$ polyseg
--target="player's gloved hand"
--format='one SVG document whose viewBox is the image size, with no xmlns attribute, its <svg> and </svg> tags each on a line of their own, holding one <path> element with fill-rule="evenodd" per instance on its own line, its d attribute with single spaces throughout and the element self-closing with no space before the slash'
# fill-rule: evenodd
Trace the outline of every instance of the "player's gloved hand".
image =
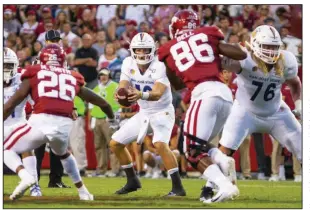
<svg viewBox="0 0 310 210">
<path fill-rule="evenodd" d="M 77 110 L 75 108 L 72 112 L 73 121 L 74 120 L 76 120 L 78 116 Z"/>
<path fill-rule="evenodd" d="M 141 91 L 140 91 L 135 88 L 131 86 L 129 88 L 129 94 L 128 101 L 132 103 L 136 102 L 137 100 L 141 99 L 142 95 Z"/>
<path fill-rule="evenodd" d="M 295 109 L 292 111 L 295 116 L 299 118 L 300 118 L 302 114 L 301 109 L 302 111 L 302 103 L 301 99 L 299 99 L 295 101 Z"/>
</svg>

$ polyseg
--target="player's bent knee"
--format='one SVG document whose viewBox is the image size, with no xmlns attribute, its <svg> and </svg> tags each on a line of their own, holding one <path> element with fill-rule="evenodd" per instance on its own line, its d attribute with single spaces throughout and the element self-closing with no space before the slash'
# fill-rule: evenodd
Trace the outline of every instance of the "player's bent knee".
<svg viewBox="0 0 310 210">
<path fill-rule="evenodd" d="M 158 152 L 166 151 L 167 149 L 170 150 L 168 144 L 167 144 L 164 142 L 156 142 L 155 141 L 154 146 Z"/>
<path fill-rule="evenodd" d="M 112 139 L 109 144 L 111 150 L 114 152 L 121 149 L 125 148 L 125 145 L 118 142 Z"/>
</svg>

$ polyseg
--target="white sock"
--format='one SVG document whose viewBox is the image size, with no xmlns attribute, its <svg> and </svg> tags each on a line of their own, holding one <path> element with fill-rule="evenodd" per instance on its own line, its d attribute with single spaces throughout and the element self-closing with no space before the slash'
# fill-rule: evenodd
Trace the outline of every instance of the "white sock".
<svg viewBox="0 0 310 210">
<path fill-rule="evenodd" d="M 167 171 L 169 175 L 175 174 L 174 173 L 179 171 L 179 169 L 177 167 L 175 168 L 170 169 Z"/>
<path fill-rule="evenodd" d="M 21 180 L 26 179 L 33 177 L 33 176 L 29 174 L 29 172 L 24 168 L 20 170 L 19 169 L 18 176 L 19 176 Z"/>
<path fill-rule="evenodd" d="M 218 165 L 217 164 L 213 164 L 209 166 L 208 167 L 204 172 L 203 174 L 206 179 L 212 182 L 218 186 L 220 187 L 224 185 L 229 185 L 233 184 L 229 181 L 229 179 L 225 177 L 223 173 L 221 171 Z"/>
<path fill-rule="evenodd" d="M 89 194 L 89 192 L 85 186 L 84 184 L 79 188 L 78 189 L 79 194 L 80 193 L 84 193 Z"/>
<path fill-rule="evenodd" d="M 121 165 L 122 170 L 123 169 L 132 168 L 133 167 L 133 163 L 131 163 L 127 165 Z"/>
<path fill-rule="evenodd" d="M 69 176 L 72 180 L 74 184 L 82 181 L 77 165 L 76 161 L 73 155 L 71 153 L 67 158 L 63 159 L 61 159 L 61 162 L 65 171 L 67 172 Z"/>
<path fill-rule="evenodd" d="M 37 169 L 37 161 L 36 156 L 29 156 L 27 157 L 22 159 L 23 163 L 23 164 L 25 168 L 29 173 L 31 175 L 34 177 L 38 185 Z"/>
<path fill-rule="evenodd" d="M 221 161 L 227 157 L 228 156 L 223 153 L 217 148 L 213 148 L 209 150 L 208 153 L 213 163 L 218 164 L 218 166 L 221 162 Z"/>
<path fill-rule="evenodd" d="M 21 159 L 18 154 L 11 150 L 4 150 L 3 154 L 4 162 L 8 168 L 12 170 L 12 171 L 16 173 L 16 169 L 20 166 L 23 166 L 23 164 L 21 160 Z"/>
</svg>

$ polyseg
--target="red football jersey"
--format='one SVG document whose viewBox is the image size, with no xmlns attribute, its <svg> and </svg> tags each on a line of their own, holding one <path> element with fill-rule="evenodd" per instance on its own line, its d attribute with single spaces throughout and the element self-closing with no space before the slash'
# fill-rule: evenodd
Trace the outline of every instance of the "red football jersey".
<svg viewBox="0 0 310 210">
<path fill-rule="evenodd" d="M 190 90 L 191 90 L 197 85 L 203 82 L 208 81 L 220 81 L 219 77 L 219 73 L 221 68 L 218 45 L 220 41 L 224 39 L 223 35 L 218 28 L 214 27 L 202 27 L 185 33 L 182 35 L 168 42 L 162 46 L 158 50 L 158 57 L 160 61 L 165 62 L 171 71 L 175 72 L 177 76 L 179 76 Z"/>
<path fill-rule="evenodd" d="M 33 113 L 37 114 L 40 113 L 44 113 L 68 117 L 71 117 L 73 108 L 73 100 L 74 98 L 80 90 L 80 87 L 84 85 L 84 79 L 82 75 L 77 72 L 68 70 L 66 68 L 43 65 L 28 66 L 22 74 L 21 80 L 28 79 L 30 80 L 31 90 L 31 98 L 34 100 Z"/>
</svg>

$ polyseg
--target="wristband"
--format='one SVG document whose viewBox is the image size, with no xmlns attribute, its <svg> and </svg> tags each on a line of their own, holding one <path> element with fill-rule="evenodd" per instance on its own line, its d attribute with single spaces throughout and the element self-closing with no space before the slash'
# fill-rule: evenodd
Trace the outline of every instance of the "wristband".
<svg viewBox="0 0 310 210">
<path fill-rule="evenodd" d="M 296 110 L 301 111 L 302 107 L 302 103 L 301 99 L 297 99 L 295 102 L 295 108 Z"/>
<path fill-rule="evenodd" d="M 142 100 L 146 100 L 150 97 L 150 93 L 148 92 L 141 92 L 142 94 L 141 93 L 141 98 Z"/>
</svg>

